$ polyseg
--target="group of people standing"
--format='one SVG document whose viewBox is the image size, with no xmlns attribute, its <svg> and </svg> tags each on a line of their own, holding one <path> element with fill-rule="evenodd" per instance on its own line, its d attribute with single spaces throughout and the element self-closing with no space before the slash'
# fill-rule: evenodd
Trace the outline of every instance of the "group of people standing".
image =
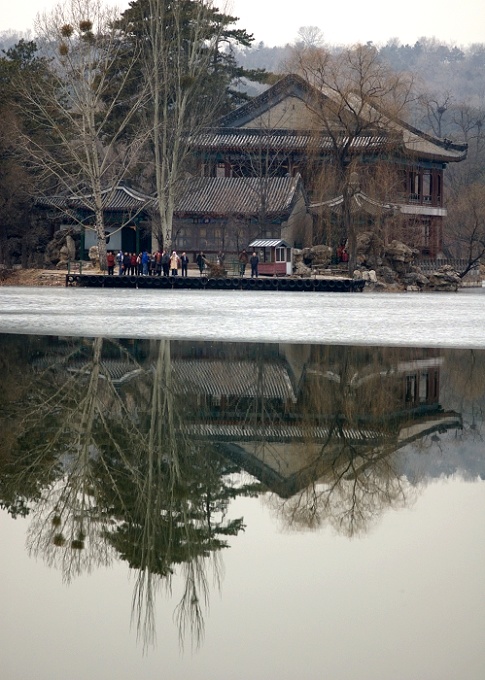
<svg viewBox="0 0 485 680">
<path fill-rule="evenodd" d="M 243 250 L 239 255 L 238 259 L 240 267 L 240 276 L 244 278 L 246 267 L 249 262 L 251 269 L 251 278 L 258 278 L 258 272 L 259 258 L 254 250 L 249 258 L 247 251 Z"/>
<path fill-rule="evenodd" d="M 118 275 L 143 276 L 177 276 L 179 268 L 182 276 L 188 277 L 189 258 L 185 251 L 179 256 L 175 250 L 170 253 L 164 250 L 159 250 L 153 253 L 149 253 L 145 250 L 139 253 L 133 252 L 125 252 L 121 250 L 116 254 L 110 250 L 107 254 L 107 265 L 108 275 L 114 275 L 115 269 L 118 268 Z M 255 251 L 250 257 L 244 249 L 238 257 L 239 262 L 240 276 L 244 278 L 247 265 L 251 266 L 251 278 L 258 277 L 258 269 L 259 259 Z M 204 254 L 201 250 L 195 260 L 201 276 L 206 268 L 207 261 Z M 216 262 L 222 266 L 224 260 L 224 255 L 220 253 Z"/>
<path fill-rule="evenodd" d="M 163 249 L 153 253 L 149 253 L 145 250 L 137 255 L 135 252 L 124 252 L 120 250 L 116 255 L 112 251 L 108 251 L 107 256 L 107 267 L 109 275 L 113 275 L 117 265 L 119 275 L 144 276 L 177 276 L 180 267 L 182 276 L 188 276 L 188 271 L 189 259 L 184 251 L 180 257 L 174 249 L 171 254 Z"/>
</svg>

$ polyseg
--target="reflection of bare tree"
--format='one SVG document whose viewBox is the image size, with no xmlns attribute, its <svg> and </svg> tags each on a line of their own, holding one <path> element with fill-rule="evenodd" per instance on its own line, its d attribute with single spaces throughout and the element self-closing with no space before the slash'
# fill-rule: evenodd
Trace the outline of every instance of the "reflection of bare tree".
<svg viewBox="0 0 485 680">
<path fill-rule="evenodd" d="M 228 500 L 237 493 L 224 478 L 231 468 L 207 447 L 193 445 L 184 433 L 184 419 L 187 401 L 179 398 L 174 390 L 169 340 L 157 343 L 155 361 L 146 368 L 119 343 L 98 338 L 91 341 L 76 342 L 53 360 L 36 360 L 36 379 L 23 420 L 24 433 L 18 444 L 17 466 L 10 479 L 17 489 L 28 488 L 32 477 L 41 479 L 36 495 L 29 501 L 32 519 L 29 535 L 29 548 L 32 554 L 43 556 L 49 564 L 60 567 L 66 580 L 100 563 L 105 563 L 116 553 L 128 562 L 137 574 L 133 602 L 133 616 L 139 635 L 146 644 L 153 642 L 155 630 L 155 596 L 161 583 L 170 590 L 173 576 L 177 568 L 185 582 L 182 598 L 177 608 L 177 619 L 182 640 L 188 630 L 197 643 L 203 635 L 204 610 L 209 594 L 207 571 L 211 564 L 216 584 L 219 578 L 219 563 L 212 555 L 227 545 L 224 536 L 238 533 L 242 527 L 242 520 L 228 520 L 226 515 Z M 110 374 L 108 357 L 115 351 L 131 380 L 114 380 Z"/>
<path fill-rule="evenodd" d="M 116 556 L 126 561 L 134 573 L 133 622 L 144 644 L 154 641 L 157 592 L 181 587 L 181 597 L 175 613 L 182 643 L 187 634 L 196 644 L 202 637 L 212 577 L 217 587 L 220 579 L 220 551 L 243 527 L 241 519 L 229 520 L 228 506 L 234 496 L 261 491 L 261 486 L 239 486 L 231 474 L 242 466 L 275 493 L 271 501 L 289 527 L 316 527 L 325 523 L 350 536 L 366 531 L 385 509 L 408 505 L 418 490 L 401 469 L 399 450 L 409 442 L 428 441 L 438 433 L 461 424 L 456 412 L 444 412 L 438 401 L 442 362 L 447 356 L 449 384 L 456 393 L 470 384 L 474 395 L 481 395 L 480 383 L 467 370 L 469 355 L 457 354 L 455 362 L 444 352 L 400 348 L 230 345 L 173 345 L 168 340 L 138 343 L 96 339 L 58 342 L 46 351 L 38 340 L 34 381 L 25 376 L 8 407 L 12 464 L 3 467 L 0 476 L 0 496 L 14 515 L 31 511 L 33 520 L 29 536 L 31 551 L 62 568 L 65 579 Z M 476 355 L 473 374 L 479 375 L 483 357 Z"/>
<path fill-rule="evenodd" d="M 321 443 L 308 443 L 304 456 L 306 462 L 300 469 L 299 491 L 287 500 L 272 499 L 274 504 L 288 526 L 302 526 L 315 527 L 327 522 L 339 531 L 350 536 L 364 532 L 386 508 L 402 507 L 412 502 L 417 487 L 405 478 L 397 464 L 397 451 L 406 443 L 437 426 L 444 427 L 440 411 L 436 415 L 431 392 L 435 381 L 434 368 L 437 359 L 407 352 L 406 361 L 402 361 L 402 349 L 374 348 L 322 348 L 313 357 L 306 371 L 307 388 L 302 409 L 309 434 L 318 422 L 321 426 Z M 411 387 L 419 381 L 419 403 L 411 402 Z M 417 367 L 422 369 L 419 376 Z"/>
<path fill-rule="evenodd" d="M 113 436 L 106 408 L 116 404 L 119 411 L 127 413 L 114 386 L 102 370 L 103 338 L 97 338 L 80 347 L 75 345 L 63 355 L 48 363 L 39 373 L 32 396 L 33 405 L 24 418 L 24 456 L 20 466 L 20 477 L 31 477 L 39 469 L 48 469 L 48 480 L 34 509 L 29 535 L 29 547 L 33 554 L 43 554 L 49 563 L 60 567 L 67 582 L 82 571 L 108 561 L 110 550 L 102 536 L 108 525 L 110 519 L 97 503 L 98 490 L 102 480 L 98 468 L 107 469 L 102 453 L 105 443 Z M 122 448 L 118 447 L 123 458 L 128 462 Z"/>
<path fill-rule="evenodd" d="M 473 440 L 481 443 L 485 436 L 482 425 L 485 411 L 485 352 L 473 349 L 459 349 L 455 350 L 443 350 L 446 358 L 446 368 L 443 381 L 443 390 L 453 404 L 454 408 L 463 413 L 464 425 L 460 440 Z M 477 469 L 469 471 L 472 476 L 477 474 Z"/>
<path fill-rule="evenodd" d="M 208 601 L 208 590 L 205 570 L 206 566 L 197 525 L 193 520 L 197 513 L 193 497 L 180 492 L 184 488 L 187 458 L 194 454 L 183 428 L 184 412 L 177 400 L 174 388 L 169 340 L 160 340 L 153 370 L 147 427 L 145 444 L 136 451 L 142 457 L 137 462 L 137 484 L 139 488 L 132 525 L 140 521 L 139 549 L 135 592 L 133 601 L 137 630 L 143 633 L 144 640 L 153 641 L 155 629 L 154 606 L 156 587 L 160 574 L 164 576 L 166 585 L 170 590 L 172 571 L 171 563 L 180 559 L 184 566 L 185 578 L 185 589 L 177 610 L 180 634 L 188 627 L 198 642 L 203 635 L 203 613 L 201 603 Z M 185 545 L 186 553 L 183 557 L 175 555 L 181 544 Z M 155 545 L 162 550 L 154 551 Z"/>
</svg>

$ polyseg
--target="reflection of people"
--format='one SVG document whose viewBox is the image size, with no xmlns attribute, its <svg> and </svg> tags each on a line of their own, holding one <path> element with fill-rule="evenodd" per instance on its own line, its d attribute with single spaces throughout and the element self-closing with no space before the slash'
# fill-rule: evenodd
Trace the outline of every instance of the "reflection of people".
<svg viewBox="0 0 485 680">
<path fill-rule="evenodd" d="M 243 250 L 240 254 L 238 260 L 239 258 L 240 268 L 240 276 L 244 278 L 245 272 L 245 270 L 248 263 L 248 256 L 246 250 Z"/>
<path fill-rule="evenodd" d="M 181 268 L 181 275 L 187 277 L 188 273 L 188 269 L 189 259 L 185 252 L 183 252 L 180 258 Z"/>
<path fill-rule="evenodd" d="M 253 252 L 249 261 L 250 262 L 251 270 L 251 278 L 258 277 L 258 269 L 259 259 L 256 253 L 257 252 Z"/>
<path fill-rule="evenodd" d="M 205 261 L 204 254 L 201 250 L 196 257 L 196 262 L 199 269 L 200 275 L 202 275 L 205 267 Z"/>
</svg>

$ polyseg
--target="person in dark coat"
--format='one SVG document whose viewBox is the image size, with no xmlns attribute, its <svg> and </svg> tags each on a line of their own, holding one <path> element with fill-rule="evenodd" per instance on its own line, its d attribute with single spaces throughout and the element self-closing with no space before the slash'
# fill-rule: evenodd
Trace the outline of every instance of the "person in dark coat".
<svg viewBox="0 0 485 680">
<path fill-rule="evenodd" d="M 189 259 L 185 252 L 183 252 L 180 258 L 181 270 L 181 275 L 187 277 L 188 273 L 188 269 Z"/>
<path fill-rule="evenodd" d="M 170 257 L 169 253 L 164 250 L 162 253 L 161 261 L 163 272 L 163 276 L 169 276 L 170 270 Z"/>
<path fill-rule="evenodd" d="M 259 259 L 256 253 L 257 252 L 253 252 L 249 261 L 251 268 L 251 278 L 258 277 L 258 269 Z"/>
<path fill-rule="evenodd" d="M 162 251 L 158 250 L 156 253 L 155 257 L 156 267 L 156 274 L 157 276 L 161 276 L 162 272 Z"/>
<path fill-rule="evenodd" d="M 243 250 L 238 257 L 240 269 L 240 276 L 244 278 L 245 272 L 245 270 L 248 263 L 248 256 L 246 250 Z"/>
<path fill-rule="evenodd" d="M 130 253 L 126 252 L 125 251 L 123 258 L 123 274 L 125 275 L 129 275 L 131 266 L 131 257 Z"/>
<path fill-rule="evenodd" d="M 200 275 L 202 275 L 205 268 L 205 259 L 203 251 L 200 251 L 197 256 L 196 258 L 196 262 L 199 269 Z"/>
</svg>

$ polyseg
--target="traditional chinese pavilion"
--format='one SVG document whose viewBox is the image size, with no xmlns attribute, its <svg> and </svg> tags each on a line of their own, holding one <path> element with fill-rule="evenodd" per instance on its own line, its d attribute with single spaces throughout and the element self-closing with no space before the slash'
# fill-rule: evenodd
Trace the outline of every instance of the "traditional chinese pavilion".
<svg viewBox="0 0 485 680">
<path fill-rule="evenodd" d="M 331 166 L 336 136 L 331 137 L 322 130 L 322 121 L 315 115 L 314 98 L 330 99 L 329 94 L 317 90 L 296 75 L 288 75 L 264 92 L 223 118 L 218 127 L 198 135 L 193 140 L 193 150 L 198 159 L 201 174 L 206 177 L 229 179 L 233 178 L 301 176 L 313 217 L 313 243 L 322 242 L 331 230 L 328 226 L 338 213 L 342 197 L 331 193 L 321 171 L 324 166 Z M 443 191 L 443 173 L 448 163 L 459 162 L 466 157 L 467 146 L 428 135 L 401 120 L 381 117 L 373 130 L 368 124 L 363 134 L 357 134 L 349 141 L 342 133 L 341 146 L 345 150 L 347 166 L 358 167 L 359 193 L 351 203 L 360 228 L 367 229 L 377 220 L 386 224 L 386 234 L 400 238 L 420 251 L 423 256 L 434 256 L 441 250 L 443 221 L 446 215 Z M 339 242 L 346 234 L 334 234 L 333 238 Z"/>
</svg>

